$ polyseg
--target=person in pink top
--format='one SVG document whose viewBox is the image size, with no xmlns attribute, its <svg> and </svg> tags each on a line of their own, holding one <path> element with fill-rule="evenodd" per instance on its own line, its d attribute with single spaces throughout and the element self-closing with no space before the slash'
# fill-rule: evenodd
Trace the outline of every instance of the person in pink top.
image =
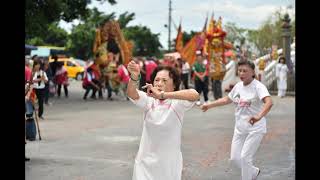
<svg viewBox="0 0 320 180">
<path fill-rule="evenodd" d="M 118 76 L 120 79 L 120 88 L 122 92 L 124 97 L 126 97 L 127 100 L 129 100 L 126 94 L 127 88 L 128 83 L 130 78 L 127 68 L 126 69 L 125 65 L 118 63 Z"/>
<path fill-rule="evenodd" d="M 25 82 L 30 81 L 31 81 L 32 73 L 32 71 L 30 67 L 29 66 L 29 60 L 27 59 L 25 59 Z"/>
<path fill-rule="evenodd" d="M 156 67 L 159 66 L 151 59 L 149 59 L 145 61 L 146 71 L 146 81 L 147 83 L 151 83 L 151 75 Z"/>
</svg>

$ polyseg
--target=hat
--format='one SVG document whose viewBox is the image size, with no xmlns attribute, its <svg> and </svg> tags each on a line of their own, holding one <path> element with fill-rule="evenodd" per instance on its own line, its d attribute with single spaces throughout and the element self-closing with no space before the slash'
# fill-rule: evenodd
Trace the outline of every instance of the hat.
<svg viewBox="0 0 320 180">
<path fill-rule="evenodd" d="M 197 50 L 196 53 L 196 55 L 202 55 L 201 51 L 199 50 Z"/>
</svg>

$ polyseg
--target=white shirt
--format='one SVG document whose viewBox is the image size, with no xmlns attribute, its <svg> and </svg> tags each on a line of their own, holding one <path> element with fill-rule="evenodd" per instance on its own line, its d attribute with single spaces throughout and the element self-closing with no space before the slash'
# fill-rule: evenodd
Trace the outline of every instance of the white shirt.
<svg viewBox="0 0 320 180">
<path fill-rule="evenodd" d="M 88 82 L 91 82 L 93 78 L 94 79 L 95 78 L 94 75 L 94 73 L 90 73 L 86 72 L 85 75 L 84 79 L 85 78 L 87 78 Z"/>
<path fill-rule="evenodd" d="M 246 133 L 254 131 L 257 132 L 266 133 L 266 119 L 267 118 L 263 117 L 257 122 L 252 126 L 249 122 L 250 117 L 258 115 L 262 109 L 264 104 L 262 100 L 265 97 L 270 96 L 270 95 L 266 87 L 259 81 L 255 79 L 250 83 L 244 87 L 242 80 L 236 84 L 228 95 L 229 98 L 233 101 L 236 106 L 235 115 L 235 119 L 236 123 L 235 128 L 239 133 Z"/>
<path fill-rule="evenodd" d="M 136 105 L 144 110 L 143 117 L 144 120 L 143 125 L 143 130 L 138 153 L 135 160 L 133 175 L 133 180 L 180 180 L 182 171 L 182 155 L 180 147 L 181 145 L 181 130 L 183 122 L 184 113 L 193 107 L 194 103 L 186 100 L 168 99 L 161 101 L 148 96 L 145 92 L 137 91 L 139 95 L 139 100 L 130 100 Z"/>
<path fill-rule="evenodd" d="M 43 76 L 44 76 L 46 81 L 48 81 L 48 79 L 46 73 L 44 71 L 40 70 L 41 71 L 36 71 L 33 76 L 33 80 L 35 80 L 39 78 L 37 77 L 38 75 Z M 45 83 L 43 80 L 39 82 L 34 82 L 33 84 L 33 88 L 36 89 L 41 89 L 45 88 Z"/>
<path fill-rule="evenodd" d="M 188 62 L 184 62 L 186 63 L 182 64 L 182 74 L 186 74 L 189 73 L 190 69 L 190 66 Z"/>
</svg>

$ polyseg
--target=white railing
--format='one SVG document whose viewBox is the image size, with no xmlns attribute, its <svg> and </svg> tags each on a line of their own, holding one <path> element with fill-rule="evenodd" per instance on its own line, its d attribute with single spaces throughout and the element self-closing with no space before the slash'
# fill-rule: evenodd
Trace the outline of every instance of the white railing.
<svg viewBox="0 0 320 180">
<path fill-rule="evenodd" d="M 236 63 L 235 61 L 231 61 L 226 65 L 226 69 L 227 71 L 222 82 L 222 89 L 223 91 L 228 88 L 231 84 L 235 84 L 240 80 L 239 77 L 236 76 Z M 265 69 L 263 74 L 261 78 L 261 82 L 267 86 L 268 89 L 276 79 L 276 67 L 277 61 L 271 61 L 267 66 Z M 254 62 L 256 66 L 256 72 L 258 75 L 258 64 L 260 59 L 262 58 L 265 60 L 270 60 L 271 57 L 270 54 L 268 54 L 266 55 L 261 57 L 255 60 L 254 61 Z M 291 45 L 291 56 L 295 56 L 295 43 L 294 43 L 292 44 Z M 277 52 L 278 54 L 282 53 L 283 50 L 281 49 L 280 48 Z"/>
<path fill-rule="evenodd" d="M 232 60 L 226 65 L 226 73 L 222 82 L 222 91 L 223 91 L 228 88 L 232 84 L 237 84 L 235 83 L 239 81 L 239 79 L 236 75 L 236 62 Z"/>
<path fill-rule="evenodd" d="M 272 84 L 275 79 L 276 81 L 276 69 L 277 61 L 274 61 L 270 62 L 264 70 L 264 74 L 263 74 L 261 82 L 266 85 L 267 88 L 269 89 Z"/>
<path fill-rule="evenodd" d="M 277 61 L 271 61 L 264 70 L 264 72 L 261 79 L 261 82 L 267 86 L 267 88 L 271 88 L 270 87 L 275 79 L 276 79 L 276 75 L 275 70 L 276 72 L 276 67 Z M 257 69 L 258 67 L 259 61 L 261 58 L 265 60 L 269 60 L 271 59 L 271 55 L 269 54 L 266 55 L 261 57 L 254 60 Z M 295 43 L 292 43 L 291 45 L 291 54 L 293 54 L 292 52 L 295 52 Z M 283 50 L 281 49 L 280 49 L 276 51 L 278 52 L 276 53 L 281 54 Z"/>
</svg>

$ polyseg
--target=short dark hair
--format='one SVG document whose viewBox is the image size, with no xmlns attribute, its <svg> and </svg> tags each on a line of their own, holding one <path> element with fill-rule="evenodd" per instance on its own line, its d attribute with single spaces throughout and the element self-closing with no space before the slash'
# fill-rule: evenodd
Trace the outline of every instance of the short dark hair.
<svg viewBox="0 0 320 180">
<path fill-rule="evenodd" d="M 248 60 L 241 60 L 238 62 L 238 66 L 243 65 L 247 65 L 253 70 L 255 70 L 255 64 L 252 62 Z"/>
<path fill-rule="evenodd" d="M 173 79 L 173 83 L 175 87 L 174 86 L 174 91 L 178 91 L 180 86 L 181 81 L 180 76 L 180 75 L 176 69 L 170 66 L 163 66 L 161 65 L 157 67 L 153 72 L 151 76 L 151 82 L 153 83 L 156 76 L 159 71 L 166 70 L 169 72 L 169 77 Z"/>
<path fill-rule="evenodd" d="M 52 58 L 53 59 L 55 60 L 53 61 L 57 61 L 58 60 L 58 56 L 57 55 L 53 55 Z"/>
<path fill-rule="evenodd" d="M 37 65 L 39 64 L 41 67 L 41 61 L 39 59 L 35 59 L 33 62 L 33 68 Z"/>
<path fill-rule="evenodd" d="M 255 65 L 252 61 L 246 60 L 240 60 L 238 63 L 238 67 L 242 65 L 246 65 L 249 66 L 255 73 Z M 255 78 L 255 74 L 254 72 L 253 78 Z"/>
<path fill-rule="evenodd" d="M 286 60 L 284 56 L 280 56 L 278 62 L 279 64 L 280 62 L 280 60 L 283 59 L 285 63 L 286 61 Z"/>
<path fill-rule="evenodd" d="M 36 55 L 34 55 L 30 58 L 33 60 L 35 60 L 35 58 L 39 57 Z"/>
</svg>

